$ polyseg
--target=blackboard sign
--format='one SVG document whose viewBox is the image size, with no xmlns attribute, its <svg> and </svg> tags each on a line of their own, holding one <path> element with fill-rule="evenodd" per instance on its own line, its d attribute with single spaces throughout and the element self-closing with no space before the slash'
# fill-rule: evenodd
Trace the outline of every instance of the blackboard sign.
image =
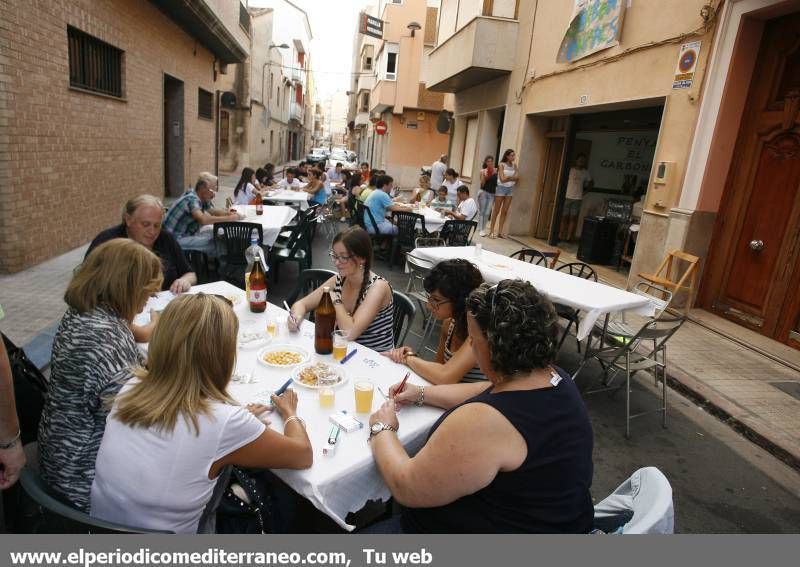
<svg viewBox="0 0 800 567">
<path fill-rule="evenodd" d="M 632 212 L 632 202 L 627 200 L 617 199 L 608 199 L 607 204 L 606 218 L 614 220 L 626 221 L 630 220 Z"/>
</svg>

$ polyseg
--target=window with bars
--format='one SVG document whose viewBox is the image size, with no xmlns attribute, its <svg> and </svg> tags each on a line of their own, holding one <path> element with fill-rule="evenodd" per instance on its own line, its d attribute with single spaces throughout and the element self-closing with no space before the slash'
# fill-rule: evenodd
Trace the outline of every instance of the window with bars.
<svg viewBox="0 0 800 567">
<path fill-rule="evenodd" d="M 123 98 L 122 67 L 123 51 L 103 41 L 68 25 L 68 47 L 70 86 L 116 97 Z"/>
<path fill-rule="evenodd" d="M 212 93 L 201 88 L 198 88 L 198 116 L 202 118 L 213 119 L 213 95 Z"/>
</svg>

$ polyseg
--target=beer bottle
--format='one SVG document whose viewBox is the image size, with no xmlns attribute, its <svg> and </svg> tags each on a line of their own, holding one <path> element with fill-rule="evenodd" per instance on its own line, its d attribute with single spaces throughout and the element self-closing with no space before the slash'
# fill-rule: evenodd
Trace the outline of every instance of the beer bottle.
<svg viewBox="0 0 800 567">
<path fill-rule="evenodd" d="M 330 287 L 326 285 L 323 289 L 323 296 L 318 306 L 315 311 L 315 340 L 314 345 L 316 354 L 330 354 L 333 349 L 333 340 L 332 336 L 336 323 L 336 313 L 330 295 Z"/>
<path fill-rule="evenodd" d="M 256 215 L 263 215 L 263 199 L 261 195 L 260 194 L 256 194 L 255 199 Z"/>
<path fill-rule="evenodd" d="M 249 276 L 249 302 L 251 312 L 260 313 L 266 311 L 267 295 L 266 275 L 259 256 L 254 263 Z"/>
</svg>

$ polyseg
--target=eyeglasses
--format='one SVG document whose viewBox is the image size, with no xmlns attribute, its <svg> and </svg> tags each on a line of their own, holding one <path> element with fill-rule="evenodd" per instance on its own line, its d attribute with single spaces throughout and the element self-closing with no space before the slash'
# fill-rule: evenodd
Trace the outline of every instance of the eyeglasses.
<svg viewBox="0 0 800 567">
<path fill-rule="evenodd" d="M 347 255 L 339 255 L 335 254 L 332 250 L 331 252 L 330 250 L 329 255 L 331 259 L 334 263 L 345 263 L 351 260 L 353 256 Z"/>
<path fill-rule="evenodd" d="M 436 300 L 430 298 L 432 297 L 428 297 L 427 300 L 428 305 L 433 309 L 438 309 L 441 305 L 452 302 L 448 299 Z"/>
</svg>

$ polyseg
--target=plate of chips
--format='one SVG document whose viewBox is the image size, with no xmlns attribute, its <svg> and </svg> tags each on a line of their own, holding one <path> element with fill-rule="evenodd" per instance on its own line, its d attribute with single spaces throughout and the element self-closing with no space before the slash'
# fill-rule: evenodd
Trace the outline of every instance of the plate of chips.
<svg viewBox="0 0 800 567">
<path fill-rule="evenodd" d="M 285 344 L 269 345 L 258 352 L 258 361 L 264 365 L 276 368 L 289 368 L 306 362 L 310 359 L 310 355 L 309 351 L 299 346 Z"/>
</svg>

